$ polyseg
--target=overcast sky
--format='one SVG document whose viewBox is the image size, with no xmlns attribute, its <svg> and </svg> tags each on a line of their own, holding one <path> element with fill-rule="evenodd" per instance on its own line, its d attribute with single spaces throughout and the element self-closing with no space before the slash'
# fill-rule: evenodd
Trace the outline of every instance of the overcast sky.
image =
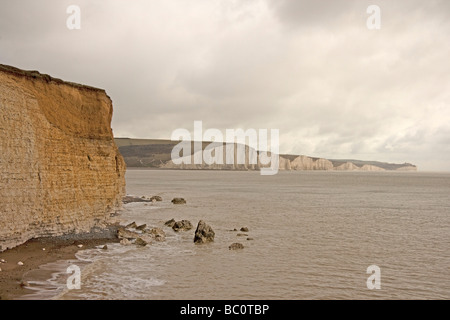
<svg viewBox="0 0 450 320">
<path fill-rule="evenodd" d="M 346 158 L 418 164 L 419 170 L 450 171 L 450 0 L 432 1 L 407 0 L 403 1 L 355 0 L 304 1 L 294 0 L 69 0 L 0 0 L 0 63 L 39 71 L 66 80 L 104 88 L 113 101 L 114 113 L 112 126 L 116 137 L 153 138 L 169 139 L 173 130 L 184 127 L 192 132 L 194 120 L 202 120 L 204 128 L 233 129 L 280 129 L 280 152 L 331 158 Z M 81 8 L 81 30 L 68 30 L 66 8 L 73 3 Z M 365 9 L 373 3 L 381 8 L 381 30 L 369 30 L 365 23 L 370 16 Z"/>
</svg>

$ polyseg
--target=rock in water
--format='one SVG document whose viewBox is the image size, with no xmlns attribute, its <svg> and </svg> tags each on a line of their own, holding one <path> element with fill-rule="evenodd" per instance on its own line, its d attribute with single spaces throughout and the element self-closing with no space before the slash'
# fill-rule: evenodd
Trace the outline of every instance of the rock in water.
<svg viewBox="0 0 450 320">
<path fill-rule="evenodd" d="M 142 224 L 144 225 L 137 226 L 136 229 L 137 230 L 143 231 L 147 226 L 146 224 Z"/>
<path fill-rule="evenodd" d="M 212 228 L 208 225 L 202 220 L 200 220 L 197 227 L 194 238 L 194 243 L 201 243 L 212 242 L 214 241 L 215 233 Z"/>
<path fill-rule="evenodd" d="M 141 238 L 137 238 L 134 244 L 141 246 L 145 246 L 149 243 Z"/>
<path fill-rule="evenodd" d="M 145 199 L 145 197 L 143 198 L 132 196 L 125 196 L 122 198 L 122 202 L 125 204 L 137 202 L 152 202 L 149 200 Z"/>
<path fill-rule="evenodd" d="M 125 238 L 121 240 L 120 243 L 122 245 L 130 245 L 131 243 L 131 241 Z"/>
<path fill-rule="evenodd" d="M 137 226 L 136 222 L 133 222 L 127 225 L 126 226 L 125 228 L 129 229 L 134 228 L 138 227 Z"/>
<path fill-rule="evenodd" d="M 165 226 L 171 227 L 172 228 L 176 222 L 174 219 L 172 219 L 170 220 L 165 222 Z"/>
<path fill-rule="evenodd" d="M 229 248 L 231 250 L 235 250 L 242 249 L 245 247 L 240 243 L 234 243 L 230 245 Z"/>
<path fill-rule="evenodd" d="M 186 204 L 186 200 L 183 198 L 174 198 L 172 201 L 173 204 Z"/>
<path fill-rule="evenodd" d="M 160 242 L 165 241 L 166 233 L 160 228 L 155 227 L 151 229 L 147 229 L 143 232 L 145 232 L 151 235 L 155 240 L 156 241 Z"/>
<path fill-rule="evenodd" d="M 141 234 L 137 232 L 119 228 L 117 231 L 117 237 L 120 239 L 126 239 L 130 240 L 132 239 L 136 239 L 139 237 L 141 237 Z"/>
<path fill-rule="evenodd" d="M 172 227 L 173 230 L 177 232 L 181 230 L 182 231 L 187 231 L 193 228 L 193 227 L 190 221 L 186 220 L 183 220 L 175 222 L 173 226 Z"/>
</svg>

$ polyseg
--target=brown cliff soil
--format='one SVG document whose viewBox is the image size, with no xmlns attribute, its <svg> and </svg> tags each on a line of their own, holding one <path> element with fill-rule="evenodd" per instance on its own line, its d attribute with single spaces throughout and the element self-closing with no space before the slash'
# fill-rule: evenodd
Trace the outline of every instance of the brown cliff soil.
<svg viewBox="0 0 450 320">
<path fill-rule="evenodd" d="M 125 192 L 125 164 L 114 142 L 111 126 L 113 108 L 111 100 L 104 90 L 63 81 L 35 71 L 26 71 L 0 64 L 0 252 L 24 243 L 30 239 L 88 232 L 94 227 L 104 226 L 121 207 L 121 199 Z"/>
</svg>

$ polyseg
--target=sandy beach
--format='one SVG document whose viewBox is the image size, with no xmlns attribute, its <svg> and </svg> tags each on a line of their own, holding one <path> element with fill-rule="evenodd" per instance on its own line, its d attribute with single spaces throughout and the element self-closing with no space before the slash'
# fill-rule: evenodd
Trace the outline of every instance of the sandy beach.
<svg viewBox="0 0 450 320">
<path fill-rule="evenodd" d="M 9 250 L 0 253 L 0 261 L 5 261 L 4 263 L 0 262 L 0 300 L 12 300 L 19 299 L 24 295 L 30 292 L 22 282 L 23 276 L 28 272 L 37 268 L 42 265 L 60 260 L 76 259 L 75 255 L 79 250 L 88 249 L 119 241 L 116 236 L 116 226 L 112 226 L 101 232 L 72 235 L 61 237 L 33 239 L 21 245 Z M 20 261 L 24 265 L 18 265 Z"/>
</svg>

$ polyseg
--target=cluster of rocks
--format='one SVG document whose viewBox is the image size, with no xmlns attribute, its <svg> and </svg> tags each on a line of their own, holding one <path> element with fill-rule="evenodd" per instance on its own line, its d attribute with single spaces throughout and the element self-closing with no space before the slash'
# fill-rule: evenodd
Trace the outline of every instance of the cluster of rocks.
<svg viewBox="0 0 450 320">
<path fill-rule="evenodd" d="M 165 241 L 166 233 L 160 228 L 154 227 L 150 228 L 145 224 L 141 225 L 137 225 L 134 221 L 124 227 L 118 229 L 117 234 L 121 244 L 126 245 L 133 244 L 141 246 L 145 246 L 152 243 L 154 241 Z M 201 219 L 197 225 L 194 235 L 194 243 L 199 244 L 213 242 L 215 237 L 215 233 L 211 226 Z M 171 228 L 176 232 L 182 232 L 191 230 L 193 227 L 192 223 L 188 220 L 181 220 L 177 221 L 174 219 L 170 219 L 164 223 L 165 226 Z M 235 250 L 244 249 L 244 244 L 236 242 L 231 244 L 229 247 L 230 250 Z M 237 233 L 237 237 L 247 237 L 247 240 L 253 240 L 253 238 L 248 237 L 248 234 L 242 233 Z M 249 230 L 246 226 L 239 229 L 240 232 L 248 232 Z M 232 230 L 233 231 L 239 231 L 237 229 Z"/>
<path fill-rule="evenodd" d="M 235 250 L 242 249 L 244 248 L 244 245 L 240 243 L 233 243 L 233 244 L 229 246 L 230 251 L 231 250 Z M 249 238 L 247 233 L 237 233 L 236 236 L 239 237 L 247 237 L 247 239 L 245 240 L 250 241 L 255 239 L 251 237 L 250 236 Z M 229 231 L 237 232 L 239 231 L 242 232 L 249 232 L 249 231 L 248 227 L 241 227 L 239 230 L 235 228 L 235 229 Z"/>
<path fill-rule="evenodd" d="M 144 246 L 150 244 L 154 241 L 164 241 L 166 236 L 163 230 L 159 228 L 148 228 L 146 224 L 138 225 L 134 222 L 124 227 L 118 229 L 118 235 L 121 244 L 127 245 L 133 243 L 137 245 Z M 213 242 L 215 237 L 215 232 L 205 221 L 200 220 L 197 225 L 194 235 L 194 243 L 198 244 L 210 242 Z M 170 219 L 164 223 L 165 226 L 171 228 L 176 232 L 182 232 L 191 230 L 193 227 L 192 223 L 188 220 L 180 220 Z M 144 197 L 127 196 L 123 198 L 123 203 L 140 202 L 154 202 L 163 200 L 161 196 Z M 254 240 L 246 234 L 249 230 L 248 227 L 241 227 L 239 230 L 235 229 L 230 231 L 239 231 L 242 233 L 237 233 L 237 237 L 247 237 L 247 240 Z M 242 243 L 232 243 L 229 247 L 230 250 L 236 250 L 245 248 Z M 171 202 L 175 205 L 186 204 L 186 200 L 183 198 L 173 198 Z"/>
<path fill-rule="evenodd" d="M 145 246 L 152 243 L 154 241 L 160 242 L 165 241 L 166 234 L 161 228 L 153 227 L 149 228 L 146 224 L 138 225 L 134 222 L 124 227 L 118 228 L 117 233 L 118 238 L 120 239 L 120 243 L 124 245 L 135 244 L 141 246 Z"/>
<path fill-rule="evenodd" d="M 200 220 L 197 226 L 194 236 L 194 243 L 201 244 L 199 243 L 214 242 L 215 233 L 211 227 L 202 220 Z M 193 227 L 191 222 L 187 220 L 175 221 L 175 218 L 165 222 L 165 226 L 172 228 L 175 232 L 186 231 L 191 230 Z"/>
<path fill-rule="evenodd" d="M 122 202 L 125 204 L 139 202 L 144 202 L 148 203 L 159 202 L 163 201 L 162 197 L 157 195 L 155 196 L 148 197 L 144 196 L 140 197 L 136 196 L 128 195 L 122 198 Z M 185 204 L 187 203 L 185 199 L 183 198 L 173 198 L 172 203 L 175 204 Z"/>
</svg>

